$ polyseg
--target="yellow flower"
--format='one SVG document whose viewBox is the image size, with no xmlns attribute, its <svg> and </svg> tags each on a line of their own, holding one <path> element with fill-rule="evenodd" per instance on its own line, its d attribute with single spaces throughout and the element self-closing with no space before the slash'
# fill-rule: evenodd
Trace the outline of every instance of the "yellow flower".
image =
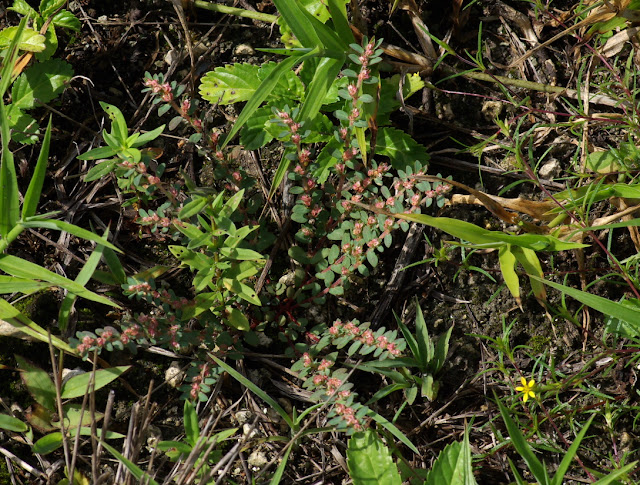
<svg viewBox="0 0 640 485">
<path fill-rule="evenodd" d="M 535 382 L 532 378 L 529 382 L 523 377 L 521 377 L 521 381 L 522 385 L 515 388 L 516 391 L 523 393 L 522 399 L 525 404 L 529 398 L 529 397 L 534 398 L 536 397 L 535 392 L 532 390 L 535 386 Z"/>
</svg>

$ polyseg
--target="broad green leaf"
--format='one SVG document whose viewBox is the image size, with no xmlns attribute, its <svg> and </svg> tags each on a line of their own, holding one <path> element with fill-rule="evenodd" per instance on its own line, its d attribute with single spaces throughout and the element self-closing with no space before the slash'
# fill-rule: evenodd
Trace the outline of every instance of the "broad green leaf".
<svg viewBox="0 0 640 485">
<path fill-rule="evenodd" d="M 50 116 L 38 159 L 32 177 L 25 195 L 22 210 L 22 220 L 35 215 L 35 214 L 40 197 L 46 173 L 49 151 L 52 123 L 52 119 Z"/>
<path fill-rule="evenodd" d="M 28 425 L 22 421 L 12 416 L 4 414 L 0 414 L 0 428 L 3 429 L 15 432 L 24 432 L 29 429 Z"/>
<path fill-rule="evenodd" d="M 81 28 L 81 24 L 79 19 L 72 13 L 67 10 L 62 10 L 54 15 L 52 22 L 54 26 L 69 29 L 74 31 L 79 32 Z"/>
<path fill-rule="evenodd" d="M 47 61 L 36 63 L 24 71 L 17 79 L 13 85 L 12 90 L 12 104 L 17 107 L 25 109 L 36 107 L 36 97 L 40 102 L 47 103 L 55 98 L 64 90 L 66 84 L 74 74 L 71 65 L 60 59 L 49 59 Z"/>
<path fill-rule="evenodd" d="M 194 199 L 183 206 L 179 213 L 179 220 L 187 220 L 191 218 L 201 212 L 206 206 L 211 204 L 212 197 L 195 197 Z"/>
<path fill-rule="evenodd" d="M 405 132 L 391 127 L 383 127 L 378 130 L 376 145 L 376 154 L 381 155 L 388 156 L 393 167 L 397 169 L 403 170 L 408 166 L 412 166 L 417 160 L 424 164 L 430 159 L 424 147 L 413 140 L 413 138 Z"/>
<path fill-rule="evenodd" d="M 28 390 L 35 400 L 45 408 L 51 411 L 56 411 L 56 391 L 54 383 L 46 372 L 33 364 L 19 355 L 15 355 L 18 366 L 21 371 L 20 375 Z"/>
<path fill-rule="evenodd" d="M 228 316 L 225 320 L 226 323 L 237 330 L 244 331 L 248 331 L 251 329 L 249 321 L 243 312 L 235 308 L 233 308 L 229 311 Z"/>
<path fill-rule="evenodd" d="M 281 407 L 279 403 L 272 398 L 255 384 L 230 366 L 212 354 L 208 354 L 216 363 L 219 366 L 231 376 L 264 401 L 274 409 L 287 424 L 290 428 L 294 429 L 294 424 L 291 418 L 285 410 Z"/>
<path fill-rule="evenodd" d="M 123 146 L 128 137 L 128 130 L 127 126 L 126 121 L 122 113 L 117 107 L 104 102 L 100 102 L 100 104 L 103 109 L 108 115 L 112 123 L 112 128 L 111 133 Z"/>
<path fill-rule="evenodd" d="M 40 62 L 44 62 L 50 60 L 56 51 L 58 47 L 58 40 L 54 25 L 50 24 L 49 25 L 44 35 L 45 39 L 45 49 L 35 54 L 36 59 Z"/>
<path fill-rule="evenodd" d="M 89 170 L 85 176 L 84 181 L 86 182 L 90 182 L 104 177 L 115 170 L 117 164 L 117 160 L 106 160 L 102 162 L 95 165 Z M 109 147 L 105 147 L 106 150 L 115 152 L 115 150 L 113 150 Z"/>
<path fill-rule="evenodd" d="M 145 472 L 135 464 L 121 454 L 114 448 L 105 442 L 103 440 L 101 445 L 119 461 L 122 462 L 129 471 L 139 483 L 144 483 L 148 485 L 160 485 L 153 479 Z"/>
<path fill-rule="evenodd" d="M 316 48 L 309 52 L 298 56 L 289 57 L 278 64 L 267 76 L 261 83 L 254 94 L 248 101 L 236 121 L 232 129 L 227 136 L 220 148 L 224 148 L 233 138 L 260 106 L 269 96 L 278 83 L 281 76 L 285 75 L 286 72 L 291 70 L 295 65 L 307 59 L 318 55 L 320 49 Z"/>
<path fill-rule="evenodd" d="M 14 11 L 24 16 L 28 16 L 32 19 L 36 19 L 39 15 L 37 11 L 30 6 L 25 0 L 14 0 L 12 6 L 7 8 L 7 10 Z"/>
<path fill-rule="evenodd" d="M 262 81 L 268 77 L 279 64 L 273 62 L 269 62 L 259 66 L 248 64 L 235 64 L 217 68 L 207 73 L 203 78 L 200 88 L 200 92 L 204 99 L 214 104 L 226 105 L 249 100 L 259 88 Z M 279 77 L 270 95 L 270 100 L 301 98 L 304 94 L 304 87 L 295 72 L 289 70 Z"/>
<path fill-rule="evenodd" d="M 264 106 L 255 111 L 254 115 L 247 121 L 241 133 L 240 142 L 246 150 L 255 150 L 264 146 L 268 143 L 273 140 L 274 136 L 273 131 L 274 128 L 283 132 L 283 128 L 274 123 L 269 122 L 274 116 L 269 106 Z"/>
<path fill-rule="evenodd" d="M 197 442 L 200 437 L 200 430 L 198 422 L 198 416 L 196 411 L 193 405 L 189 400 L 185 400 L 183 413 L 184 419 L 185 436 L 187 441 L 191 446 L 195 446 Z"/>
<path fill-rule="evenodd" d="M 105 147 L 100 147 L 89 151 L 77 157 L 80 160 L 91 160 L 104 159 L 112 157 L 118 153 L 118 150 L 110 146 Z M 108 160 L 95 166 L 89 171 L 85 177 L 85 182 L 92 181 L 102 177 L 113 170 L 117 161 Z M 103 166 L 99 169 L 97 168 L 106 163 L 108 163 L 108 171 Z M 99 173 L 94 173 L 100 170 L 102 171 Z"/>
<path fill-rule="evenodd" d="M 516 258 L 511 250 L 511 246 L 509 243 L 499 247 L 499 260 L 500 270 L 506 285 L 513 297 L 515 298 L 519 305 L 521 305 L 520 290 L 519 279 L 515 270 L 516 262 Z"/>
<path fill-rule="evenodd" d="M 353 481 L 354 485 L 376 485 L 380 484 L 391 485 L 401 485 L 402 480 L 390 452 L 374 430 L 369 429 L 365 431 L 353 434 L 349 440 L 347 452 L 347 461 L 350 477 Z"/>
<path fill-rule="evenodd" d="M 234 293 L 243 299 L 250 303 L 258 306 L 262 305 L 261 301 L 258 296 L 254 289 L 239 281 L 234 279 L 223 278 L 223 284 L 226 289 Z"/>
<path fill-rule="evenodd" d="M 89 390 L 89 382 L 91 378 L 92 372 L 88 372 L 73 377 L 63 384 L 61 395 L 62 399 L 69 399 L 85 395 Z M 93 387 L 96 391 L 107 385 L 116 379 L 132 366 L 119 366 L 111 368 L 96 370 Z"/>
<path fill-rule="evenodd" d="M 605 321 L 605 326 L 603 334 L 603 337 L 608 334 L 612 334 L 618 337 L 628 338 L 632 339 L 638 337 L 640 329 L 637 325 L 629 323 L 614 316 L 608 315 Z M 620 304 L 631 308 L 640 311 L 640 300 L 633 298 L 626 298 L 628 299 L 623 299 L 619 302 Z"/>
<path fill-rule="evenodd" d="M 19 38 L 18 47 L 21 50 L 31 52 L 42 52 L 45 48 L 45 37 L 35 30 L 28 28 L 24 30 Z M 15 38 L 17 38 L 19 26 L 4 28 L 0 33 L 0 49 L 3 49 L 10 45 Z"/>
<path fill-rule="evenodd" d="M 63 6 L 67 2 L 64 0 L 41 0 L 39 8 L 41 16 L 46 20 L 48 18 L 57 10 Z"/>
<path fill-rule="evenodd" d="M 155 129 L 141 134 L 135 133 L 139 135 L 136 139 L 131 145 L 132 148 L 137 148 L 142 146 L 154 140 L 160 136 L 164 130 L 165 126 L 164 124 Z"/>
<path fill-rule="evenodd" d="M 36 441 L 33 446 L 32 449 L 33 452 L 38 454 L 45 455 L 54 451 L 61 447 L 63 443 L 63 438 L 62 433 L 58 431 L 46 435 Z"/>
<path fill-rule="evenodd" d="M 11 139 L 21 144 L 30 145 L 37 143 L 39 140 L 39 126 L 35 119 L 29 114 L 25 113 L 18 107 L 10 104 L 7 108 L 7 117 L 11 131 Z"/>
<path fill-rule="evenodd" d="M 441 451 L 428 474 L 427 478 L 424 485 L 474 485 L 477 483 L 473 474 L 471 451 L 468 439 L 468 431 L 465 434 L 463 442 L 455 442 L 448 445 Z"/>
<path fill-rule="evenodd" d="M 262 260 L 266 259 L 263 255 L 255 251 L 249 249 L 237 248 L 221 247 L 219 250 L 221 254 L 227 258 L 235 260 L 248 260 L 253 261 L 258 260 Z"/>
<path fill-rule="evenodd" d="M 253 96 L 260 85 L 261 81 L 258 76 L 259 66 L 248 64 L 235 64 L 216 68 L 212 71 L 210 71 L 203 77 L 199 90 L 202 97 L 211 103 L 225 105 L 243 101 L 247 101 Z"/>
</svg>

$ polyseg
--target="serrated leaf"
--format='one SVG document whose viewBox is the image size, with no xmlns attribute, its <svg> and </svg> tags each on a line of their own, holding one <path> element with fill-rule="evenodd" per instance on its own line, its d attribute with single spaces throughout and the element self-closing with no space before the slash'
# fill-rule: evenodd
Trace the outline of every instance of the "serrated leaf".
<svg viewBox="0 0 640 485">
<path fill-rule="evenodd" d="M 383 127 L 378 130 L 376 146 L 376 154 L 383 155 L 389 157 L 394 168 L 401 170 L 410 165 L 413 165 L 415 161 L 419 161 L 424 165 L 429 159 L 425 147 L 419 144 L 409 135 L 403 131 L 388 127 Z"/>
<path fill-rule="evenodd" d="M 32 29 L 27 28 L 23 31 L 18 44 L 18 49 L 31 52 L 42 52 L 45 48 L 45 37 L 38 32 Z M 16 35 L 17 35 L 19 27 L 14 25 L 13 27 L 9 27 L 0 31 L 0 49 L 3 49 L 9 46 Z"/>
<path fill-rule="evenodd" d="M 224 105 L 249 100 L 253 95 L 259 86 L 261 81 L 258 76 L 259 67 L 249 64 L 234 64 L 216 68 L 204 75 L 199 90 L 202 97 L 211 103 Z"/>
<path fill-rule="evenodd" d="M 391 485 L 400 485 L 402 481 L 396 465 L 393 461 L 390 452 L 378 436 L 375 431 L 369 429 L 364 432 L 355 433 L 349 440 L 347 452 L 347 462 L 349 470 L 349 474 L 355 485 L 376 485 L 380 484 Z"/>
<path fill-rule="evenodd" d="M 47 103 L 58 96 L 64 89 L 66 83 L 70 80 L 73 75 L 73 70 L 71 65 L 59 59 L 51 59 L 46 61 L 34 64 L 21 74 L 15 82 L 12 88 L 12 104 L 17 107 L 25 109 L 32 108 L 36 105 L 35 99 L 37 98 L 40 102 Z"/>
<path fill-rule="evenodd" d="M 72 13 L 67 10 L 63 10 L 54 15 L 52 22 L 56 27 L 60 27 L 69 29 L 74 31 L 79 32 L 81 28 L 81 24 L 79 19 Z"/>
</svg>

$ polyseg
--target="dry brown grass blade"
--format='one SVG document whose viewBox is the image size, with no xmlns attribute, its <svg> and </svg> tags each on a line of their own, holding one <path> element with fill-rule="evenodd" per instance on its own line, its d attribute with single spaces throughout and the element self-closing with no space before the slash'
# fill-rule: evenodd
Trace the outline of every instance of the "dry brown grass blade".
<svg viewBox="0 0 640 485">
<path fill-rule="evenodd" d="M 455 186 L 471 194 L 486 208 L 496 216 L 508 224 L 518 224 L 521 222 L 516 214 L 509 212 L 501 205 L 501 201 L 483 192 L 479 191 L 459 182 L 435 176 L 423 175 L 425 176 L 416 176 L 415 179 L 439 182 Z"/>
<path fill-rule="evenodd" d="M 583 27 L 610 20 L 625 11 L 631 0 L 614 0 L 612 1 L 604 0 L 603 4 L 592 12 L 589 16 L 561 32 L 550 39 L 535 47 L 508 65 L 509 68 L 517 67 L 537 51 L 551 44 L 557 40 Z"/>
<path fill-rule="evenodd" d="M 519 212 L 530 216 L 537 220 L 548 222 L 554 219 L 557 215 L 547 213 L 558 206 L 551 201 L 536 201 L 520 198 L 506 198 L 485 194 L 498 204 L 507 209 Z M 450 199 L 451 204 L 467 204 L 484 205 L 483 202 L 473 195 L 455 194 Z"/>
</svg>

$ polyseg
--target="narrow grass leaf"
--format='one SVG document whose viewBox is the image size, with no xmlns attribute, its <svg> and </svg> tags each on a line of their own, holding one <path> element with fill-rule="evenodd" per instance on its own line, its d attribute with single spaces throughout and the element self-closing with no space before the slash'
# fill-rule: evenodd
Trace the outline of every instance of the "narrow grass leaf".
<svg viewBox="0 0 640 485">
<path fill-rule="evenodd" d="M 496 399 L 502 418 L 505 423 L 507 430 L 516 451 L 520 454 L 527 464 L 530 471 L 540 485 L 550 485 L 550 481 L 546 470 L 544 466 L 538 459 L 533 452 L 529 444 L 526 440 L 519 427 L 511 417 L 510 412 L 499 399 Z"/>
<path fill-rule="evenodd" d="M 418 349 L 418 354 L 415 356 L 420 365 L 420 369 L 423 370 L 427 368 L 429 361 L 433 358 L 434 350 L 425 320 L 421 309 L 416 298 L 416 317 L 415 321 L 416 329 L 416 338 Z"/>
<path fill-rule="evenodd" d="M 294 424 L 291 418 L 285 410 L 272 398 L 265 392 L 252 382 L 227 364 L 213 355 L 209 354 L 214 361 L 235 379 L 250 390 L 273 408 L 292 429 Z"/>
<path fill-rule="evenodd" d="M 78 284 L 85 287 L 94 273 L 101 259 L 105 247 L 101 245 L 98 245 L 86 262 L 74 281 Z M 73 305 L 78 296 L 70 292 L 69 291 L 63 300 L 59 310 L 58 321 L 58 325 L 61 332 L 65 332 L 67 328 Z M 105 240 L 108 234 L 108 229 L 104 234 Z"/>
<path fill-rule="evenodd" d="M 557 469 L 556 473 L 551 481 L 551 485 L 563 485 L 564 477 L 569 468 L 573 459 L 576 455 L 580 445 L 595 416 L 592 416 L 589 420 L 583 427 L 576 437 L 566 453 Z"/>
<path fill-rule="evenodd" d="M 278 485 L 282 479 L 288 460 L 292 447 L 288 447 L 283 456 L 270 482 L 270 485 Z"/>
<path fill-rule="evenodd" d="M 32 321 L 15 308 L 8 302 L 0 297 L 0 318 L 10 324 L 18 330 L 38 340 L 48 344 L 49 342 L 49 335 L 43 328 Z M 65 342 L 52 334 L 51 339 L 52 344 L 58 349 L 66 352 L 71 355 L 77 355 L 77 352 L 73 349 Z"/>
<path fill-rule="evenodd" d="M 401 485 L 402 481 L 396 465 L 393 461 L 389 450 L 382 441 L 374 430 L 370 429 L 365 431 L 353 434 L 349 440 L 347 452 L 347 462 L 350 476 L 353 481 L 354 485 L 375 485 L 379 484 L 394 485 Z"/>
<path fill-rule="evenodd" d="M 412 451 L 417 455 L 421 454 L 412 442 L 392 423 L 385 418 L 373 411 L 374 410 L 369 409 L 365 414 L 372 419 L 382 426 L 404 444 Z"/>
<path fill-rule="evenodd" d="M 38 265 L 17 257 L 9 255 L 0 255 L 0 269 L 7 273 L 18 277 L 39 280 L 47 282 L 65 289 L 83 298 L 114 307 L 120 308 L 120 306 L 103 296 L 97 294 L 85 288 L 81 285 L 75 282 L 48 270 Z"/>
<path fill-rule="evenodd" d="M 19 217 L 19 193 L 13 155 L 9 148 L 10 133 L 9 124 L 5 105 L 0 98 L 0 126 L 1 148 L 2 152 L 0 156 L 0 234 L 4 239 L 16 224 Z"/>
<path fill-rule="evenodd" d="M 139 483 L 144 483 L 148 485 L 160 485 L 156 481 L 151 478 L 148 474 L 141 469 L 135 464 L 126 458 L 115 449 L 108 444 L 102 440 L 102 446 L 118 460 L 124 464 L 138 482 Z"/>
<path fill-rule="evenodd" d="M 262 82 L 255 93 L 247 103 L 238 117 L 232 129 L 225 139 L 220 148 L 224 148 L 233 138 L 253 114 L 267 98 L 278 83 L 280 77 L 290 70 L 297 64 L 307 59 L 317 55 L 320 50 L 316 48 L 308 53 L 300 56 L 290 57 L 284 60 L 277 65 Z"/>
<path fill-rule="evenodd" d="M 330 13 L 333 24 L 338 38 L 343 44 L 346 51 L 349 45 L 355 42 L 355 40 L 348 21 L 346 9 L 346 2 L 342 0 L 327 0 L 327 7 Z"/>
<path fill-rule="evenodd" d="M 612 483 L 618 484 L 619 482 L 617 480 L 632 471 L 636 466 L 638 462 L 634 461 L 612 472 L 608 475 L 600 479 L 593 484 L 596 485 L 608 485 Z"/>
<path fill-rule="evenodd" d="M 36 217 L 32 217 L 28 220 L 20 223 L 26 228 L 43 228 L 64 231 L 83 239 L 95 242 L 99 244 L 107 247 L 117 252 L 122 253 L 122 251 L 106 239 L 90 231 L 64 221 L 53 219 L 47 219 Z"/>
<path fill-rule="evenodd" d="M 304 47 L 313 48 L 321 45 L 320 40 L 311 22 L 303 10 L 304 10 L 300 3 L 294 0 L 274 0 L 274 4 L 284 20 L 296 37 Z"/>
<path fill-rule="evenodd" d="M 52 117 L 50 116 L 43 140 L 41 148 L 34 172 L 25 195 L 22 210 L 22 218 L 23 220 L 34 215 L 39 201 L 47 169 L 50 144 L 52 124 Z"/>
<path fill-rule="evenodd" d="M 566 294 L 586 305 L 606 315 L 612 316 L 624 321 L 635 328 L 637 333 L 640 333 L 640 310 L 627 306 L 617 302 L 560 284 L 544 280 L 536 277 L 531 277 Z"/>
</svg>

